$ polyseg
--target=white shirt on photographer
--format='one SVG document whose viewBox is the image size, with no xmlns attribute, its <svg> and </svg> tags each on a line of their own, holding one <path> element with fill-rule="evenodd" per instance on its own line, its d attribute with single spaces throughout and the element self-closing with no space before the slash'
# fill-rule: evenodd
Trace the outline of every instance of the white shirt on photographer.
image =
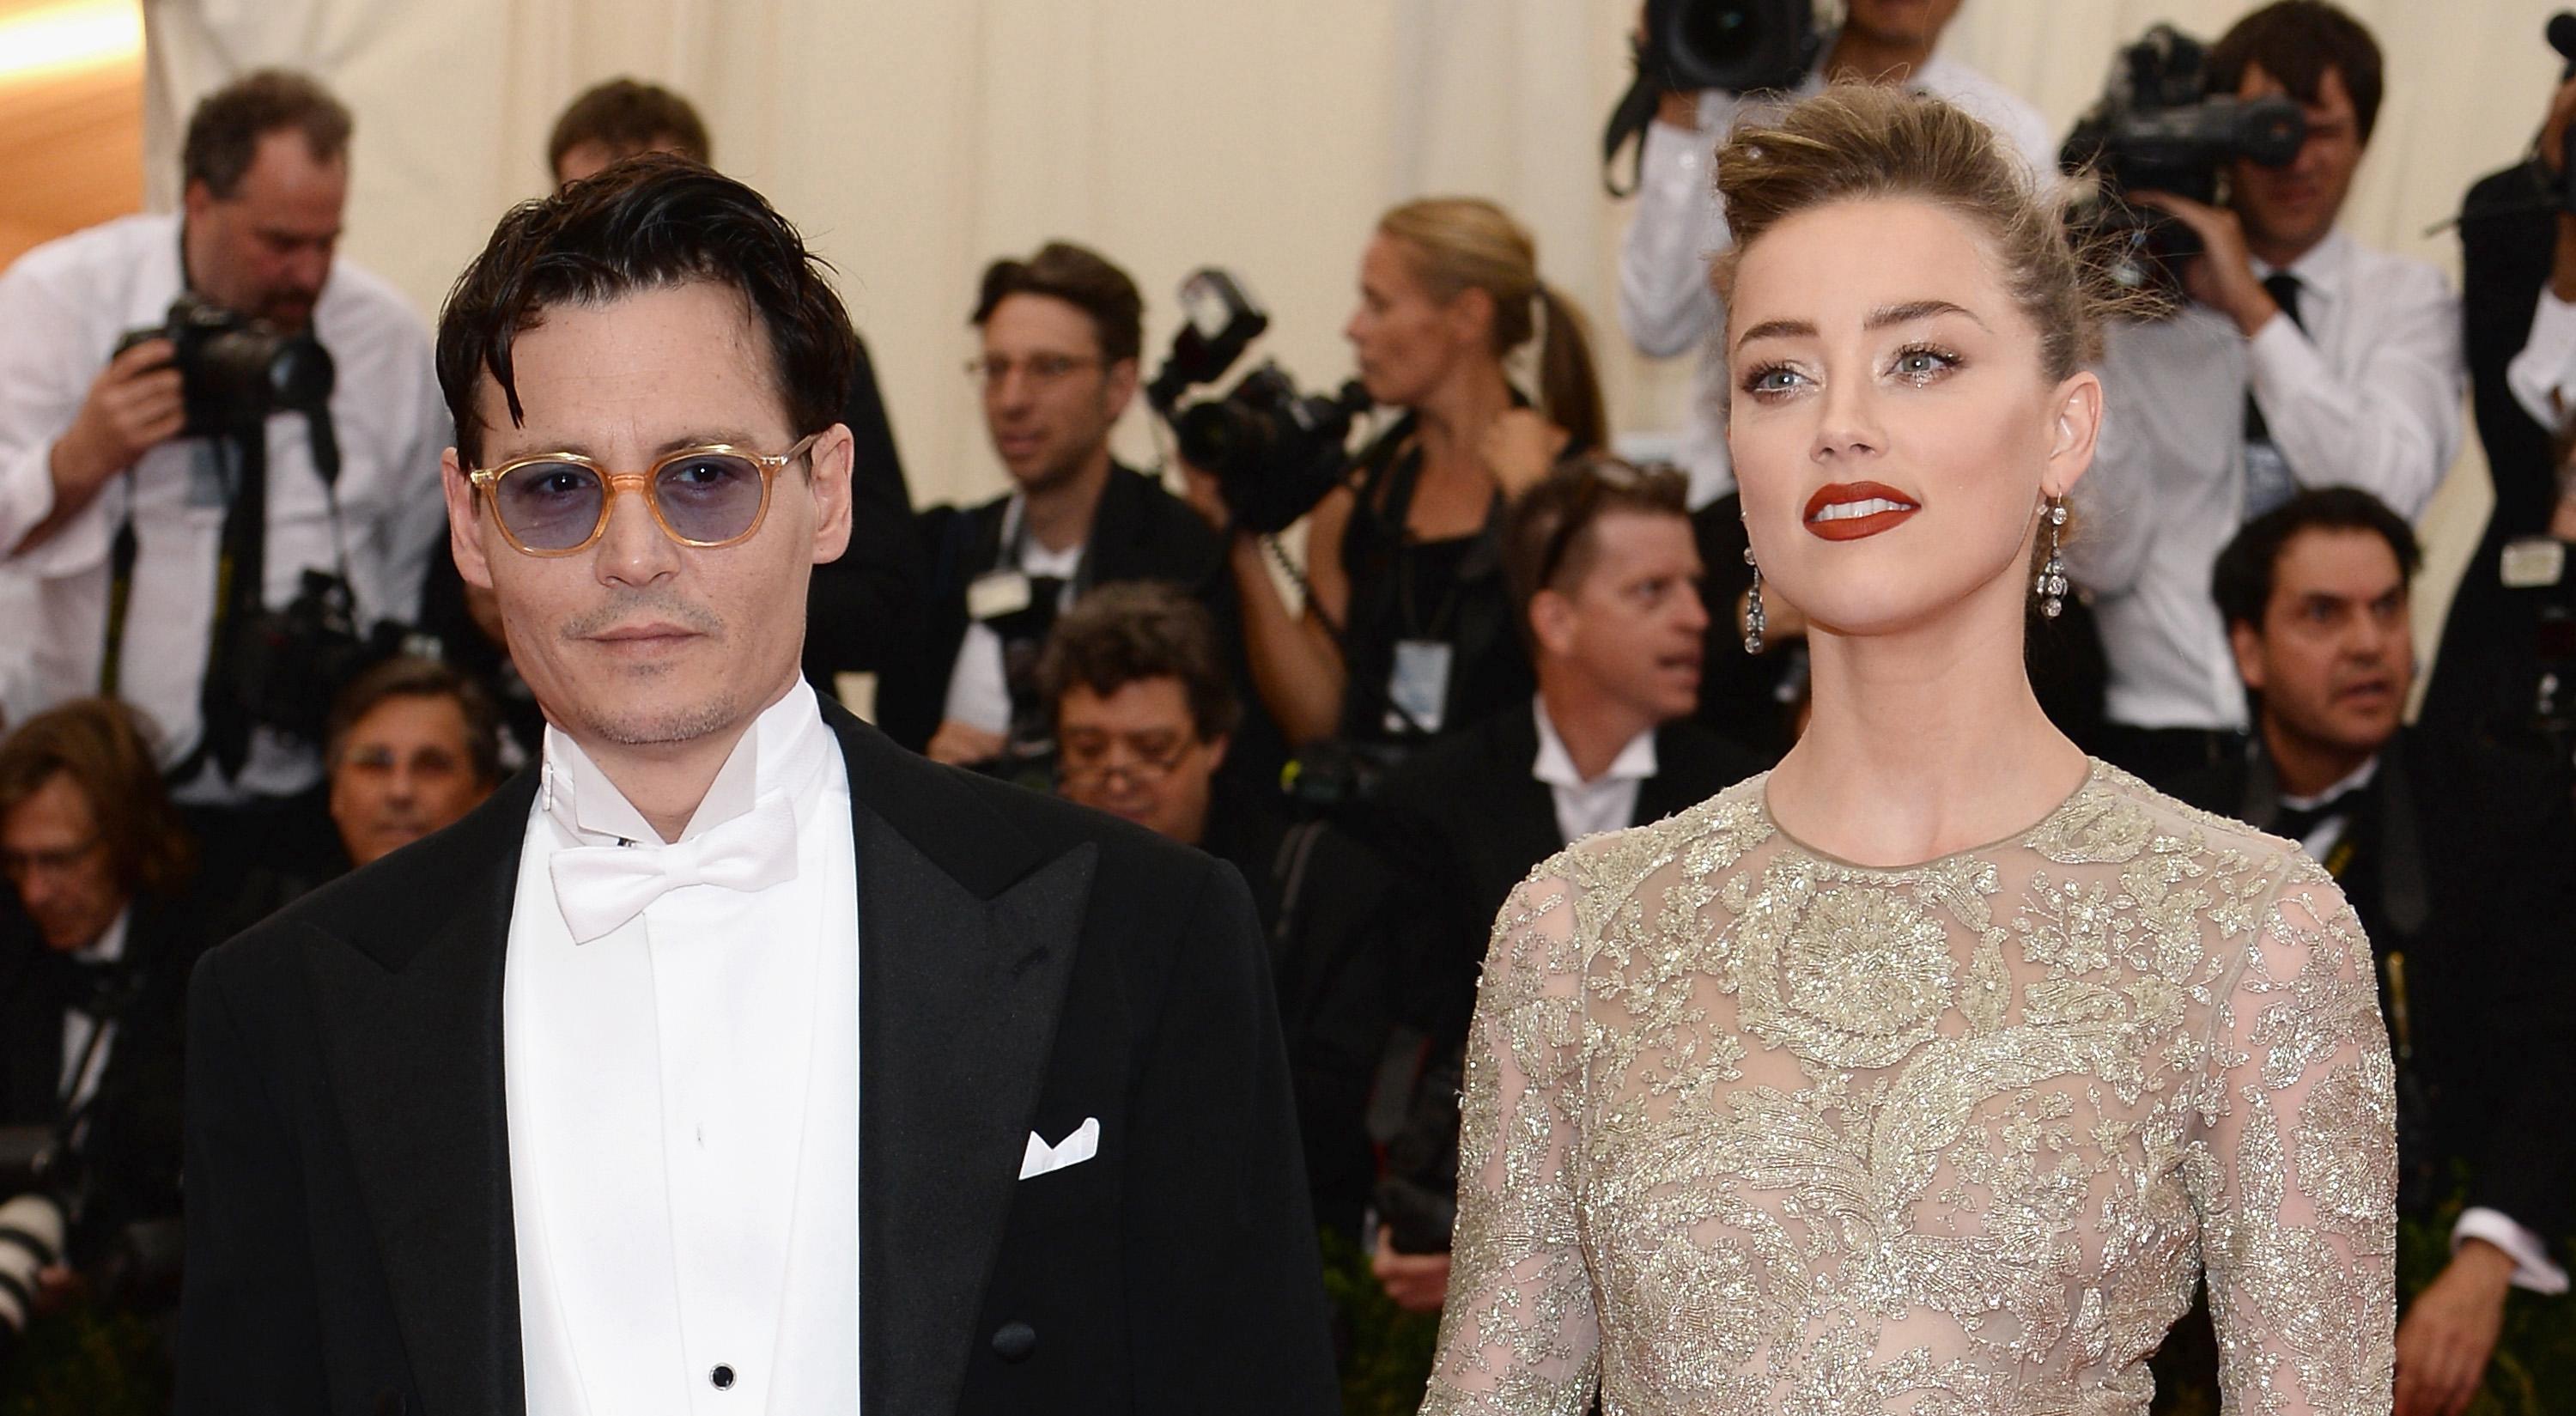
<svg viewBox="0 0 2576 1416">
<path fill-rule="evenodd" d="M 1623 327 L 1638 350 L 1652 357 L 1671 357 L 1698 347 L 1702 360 L 1694 383 L 1693 416 L 1681 457 L 1691 482 L 1690 504 L 1698 507 L 1733 490 L 1734 482 L 1722 427 L 1729 382 L 1719 338 L 1724 316 L 1709 280 L 1710 259 L 1733 241 L 1714 184 L 1714 152 L 1729 132 L 1745 115 L 1778 109 L 1713 89 L 1700 94 L 1696 130 L 1686 131 L 1656 121 L 1643 139 L 1643 166 L 1635 212 L 1621 246 L 1619 311 Z M 1990 125 L 2035 173 L 2054 171 L 2056 147 L 2045 121 L 2033 106 L 1969 67 L 1936 54 L 1911 75 L 1908 88 L 1953 104 Z M 1811 72 L 1791 97 L 1807 97 L 1825 87 L 1821 74 Z"/>
<path fill-rule="evenodd" d="M 2286 269 L 2300 281 L 2300 323 L 2277 315 L 2247 340 L 2229 317 L 2195 303 L 2162 320 L 2114 325 L 2101 364 L 2106 409 L 2093 464 L 2071 496 L 2077 515 L 2064 551 L 2074 579 L 2090 591 L 2108 666 L 2105 711 L 2112 722 L 2136 727 L 2242 730 L 2248 721 L 2245 697 L 2211 591 L 2211 566 L 2242 524 L 2245 495 L 2244 403 L 2249 389 L 2295 480 L 2303 487 L 2356 485 L 2411 520 L 2423 510 L 2460 447 L 2465 376 L 2459 299 L 2441 272 L 2420 261 L 2366 248 L 2338 229 Z M 2275 271 L 2257 260 L 2258 278 Z"/>
<path fill-rule="evenodd" d="M 161 326 L 182 286 L 177 216 L 128 216 L 35 248 L 0 275 L 0 473 L 0 606 L 22 607 L 25 695 L 37 709 L 99 691 L 110 584 L 110 551 L 118 527 L 131 515 L 140 543 L 121 657 L 120 694 L 156 724 L 164 765 L 180 762 L 196 747 L 224 505 L 199 466 L 204 439 L 175 440 L 151 451 L 42 544 L 8 554 L 54 508 L 49 456 L 125 332 Z M 360 622 L 410 619 L 444 518 L 437 459 L 452 437 L 423 323 L 391 285 L 341 259 L 315 307 L 312 327 L 336 365 L 331 408 L 343 464 L 337 485 L 341 536 Z M 268 512 L 261 597 L 273 609 L 294 600 L 305 569 L 332 570 L 338 559 L 323 486 L 313 469 L 306 419 L 286 414 L 268 422 Z M 175 792 L 183 801 L 218 802 L 294 794 L 321 780 L 319 750 L 261 729 L 238 779 L 227 785 L 211 766 Z"/>
</svg>

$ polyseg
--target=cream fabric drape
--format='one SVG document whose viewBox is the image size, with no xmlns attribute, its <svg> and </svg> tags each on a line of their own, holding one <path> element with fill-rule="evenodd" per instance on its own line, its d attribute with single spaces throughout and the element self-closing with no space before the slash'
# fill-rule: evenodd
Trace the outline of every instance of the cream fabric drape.
<svg viewBox="0 0 2576 1416">
<path fill-rule="evenodd" d="M 324 77 L 360 115 L 346 254 L 392 278 L 430 313 L 506 205 L 544 190 L 543 143 L 555 113 L 583 85 L 624 72 L 691 94 L 714 128 L 718 164 L 762 188 L 830 257 L 872 350 L 917 501 L 983 496 L 1001 484 L 959 364 L 972 350 L 965 319 L 982 264 L 1058 236 L 1089 243 L 1129 268 L 1146 292 L 1151 361 L 1176 324 L 1171 291 L 1196 264 L 1225 263 L 1250 279 L 1276 317 L 1266 349 L 1309 383 L 1342 379 L 1356 256 L 1378 210 L 1432 191 L 1489 194 L 1517 212 L 1539 237 L 1543 272 L 1590 312 L 1617 429 L 1673 427 L 1683 418 L 1689 361 L 1649 362 L 1630 353 L 1614 322 L 1617 241 L 1630 211 L 1600 189 L 1597 137 L 1626 76 L 1625 43 L 1636 0 L 602 0 L 148 0 L 150 108 L 147 179 L 156 205 L 175 200 L 177 132 L 197 96 L 257 64 L 299 65 Z M 2347 217 L 2361 240 L 2457 266 L 2456 241 L 2424 230 L 2451 213 L 2469 181 L 2525 150 L 2559 66 L 2540 37 L 2555 0 L 2346 0 L 2389 55 L 2389 93 Z M 2114 47 L 2162 19 L 2209 39 L 2250 7 L 2244 0 L 1967 0 L 1945 50 L 2031 98 L 2061 131 L 2100 89 Z M 2427 517 L 2436 555 L 2418 610 L 2430 628 L 2489 502 L 2475 444 Z M 1154 444 L 1140 412 L 1121 433 L 1126 455 L 1150 462 Z"/>
</svg>

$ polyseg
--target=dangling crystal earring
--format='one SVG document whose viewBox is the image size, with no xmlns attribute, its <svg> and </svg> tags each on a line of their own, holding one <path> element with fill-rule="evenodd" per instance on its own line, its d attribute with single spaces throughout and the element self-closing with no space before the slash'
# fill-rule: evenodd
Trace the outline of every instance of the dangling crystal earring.
<svg viewBox="0 0 2576 1416">
<path fill-rule="evenodd" d="M 1762 575 L 1750 544 L 1743 551 L 1744 562 L 1752 568 L 1752 581 L 1746 606 L 1743 645 L 1747 655 L 1759 655 L 1762 651 L 1764 639 L 1765 613 L 1762 595 Z"/>
<path fill-rule="evenodd" d="M 2045 618 L 2054 619 L 2062 613 L 2064 596 L 2068 587 L 2060 546 L 2062 528 L 2069 518 L 2062 496 L 2046 498 L 2043 514 L 2048 540 L 2048 555 L 2035 580 L 2039 610 Z"/>
</svg>

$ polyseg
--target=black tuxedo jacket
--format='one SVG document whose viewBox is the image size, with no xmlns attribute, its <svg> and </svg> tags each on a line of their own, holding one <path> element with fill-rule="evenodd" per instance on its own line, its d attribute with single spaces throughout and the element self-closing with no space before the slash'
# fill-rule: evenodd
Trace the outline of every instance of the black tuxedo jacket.
<svg viewBox="0 0 2576 1416">
<path fill-rule="evenodd" d="M 123 962 L 130 975 L 84 1133 L 82 1165 L 91 1178 L 89 1209 L 70 1241 L 75 1264 L 89 1263 L 129 1223 L 175 1217 L 180 1213 L 184 1021 L 188 974 L 202 948 L 195 924 L 201 913 L 196 903 L 137 898 L 130 907 Z M 78 986 L 70 961 L 48 949 L 10 891 L 0 907 L 0 1125 L 58 1127 L 63 1120 L 64 1010 Z"/>
<path fill-rule="evenodd" d="M 1534 709 L 1524 704 L 1498 713 L 1426 750 L 1407 763 L 1384 787 L 1365 830 L 1406 884 L 1416 912 L 1406 924 L 1398 1007 L 1405 1020 L 1444 1042 L 1463 1042 L 1491 927 L 1508 896 L 1534 866 L 1563 848 L 1551 788 L 1530 774 L 1539 747 Z M 1689 807 L 1763 769 L 1765 763 L 1732 741 L 1690 721 L 1664 724 L 1656 733 L 1658 773 L 1640 784 L 1633 825 L 1653 822 Z"/>
<path fill-rule="evenodd" d="M 953 666 L 969 625 L 968 590 L 974 580 L 1001 562 L 1003 522 L 1010 499 L 1007 495 L 968 509 L 940 507 L 923 514 L 919 525 L 930 567 L 916 652 L 899 672 L 889 671 L 880 688 L 877 719 L 896 742 L 919 751 L 938 727 Z M 1219 620 L 1220 643 L 1233 644 L 1232 582 L 1226 571 L 1224 546 L 1203 518 L 1148 475 L 1113 463 L 1096 507 L 1082 573 L 1089 586 L 1145 579 L 1167 581 L 1205 603 Z"/>
<path fill-rule="evenodd" d="M 2359 796 L 2346 828 L 2356 850 L 2340 881 L 2383 966 L 2391 951 L 2403 951 L 2412 1060 L 2406 1064 L 2427 1097 L 2433 1199 L 2448 1195 L 2454 1165 L 2468 1170 L 2468 1204 L 2493 1207 L 2556 1245 L 2576 1222 L 2576 1043 L 2570 1043 L 2565 1014 L 2576 947 L 2576 819 L 2565 778 L 2500 754 L 2453 746 L 2409 727 L 2383 750 L 2377 775 Z M 2278 815 L 2278 788 L 2259 746 L 2253 756 L 2181 780 L 2176 794 L 2195 805 L 2268 828 Z M 2382 997 L 2395 1042 L 2401 1032 L 2397 1011 Z"/>
<path fill-rule="evenodd" d="M 861 938 L 861 1397 L 870 1412 L 1330 1412 L 1336 1402 L 1318 1260 L 1265 960 L 1243 885 L 1221 864 L 1104 817 L 915 759 L 824 700 L 851 776 Z M 209 955 L 192 980 L 187 1161 L 190 1202 L 178 1407 L 182 1412 L 516 1413 L 525 1409 L 501 1037 L 504 956 L 523 832 L 536 783 L 524 772 L 458 825 L 322 889 Z M 1030 1132 L 1058 1138 L 1094 1115 L 1102 1122 L 1097 1158 L 1026 1181 L 1016 1179 Z"/>
</svg>

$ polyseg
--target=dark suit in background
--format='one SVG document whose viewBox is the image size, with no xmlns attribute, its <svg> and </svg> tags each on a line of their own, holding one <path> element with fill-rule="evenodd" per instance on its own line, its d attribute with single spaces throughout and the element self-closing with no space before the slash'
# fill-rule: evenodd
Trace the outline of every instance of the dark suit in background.
<svg viewBox="0 0 2576 1416">
<path fill-rule="evenodd" d="M 2401 1211 L 2419 1215 L 2450 1194 L 2454 1167 L 2467 1170 L 2467 1204 L 2496 1209 L 2552 1244 L 2563 1243 L 2576 1219 L 2576 1055 L 2566 1023 L 2572 960 L 2576 960 L 2576 819 L 2565 778 L 2498 754 L 2454 746 L 2407 728 L 2384 749 L 2373 781 L 2358 792 L 2344 835 L 2352 848 L 2327 851 L 2380 963 L 2383 1008 L 2399 1058 Z M 2278 787 L 2259 746 L 2254 755 L 2184 780 L 2177 794 L 2195 805 L 2268 828 L 2278 819 Z M 2404 998 L 2391 985 L 2402 970 Z"/>
<path fill-rule="evenodd" d="M 861 1395 L 870 1412 L 1331 1412 L 1336 1402 L 1319 1268 L 1273 1005 L 1250 903 L 1231 870 L 1106 817 L 924 762 L 824 699 L 851 778 L 860 921 Z M 182 1412 L 519 1413 L 525 1405 L 503 1070 L 502 974 L 521 846 L 537 780 L 524 772 L 458 825 L 322 889 L 209 956 L 193 983 L 187 1167 L 201 1203 L 191 1214 L 179 1405 Z M 1092 1116 L 1101 1122 L 1095 1159 L 1018 1181 L 1029 1134 L 1066 1136 Z"/>
<path fill-rule="evenodd" d="M 841 417 L 854 436 L 852 529 L 848 548 L 838 560 L 815 566 L 809 582 L 807 637 L 802 663 L 804 673 L 820 695 L 835 697 L 834 676 L 840 672 L 884 672 L 907 652 L 922 602 L 925 570 L 906 479 L 865 344 L 860 342 L 850 395 Z"/>
</svg>

